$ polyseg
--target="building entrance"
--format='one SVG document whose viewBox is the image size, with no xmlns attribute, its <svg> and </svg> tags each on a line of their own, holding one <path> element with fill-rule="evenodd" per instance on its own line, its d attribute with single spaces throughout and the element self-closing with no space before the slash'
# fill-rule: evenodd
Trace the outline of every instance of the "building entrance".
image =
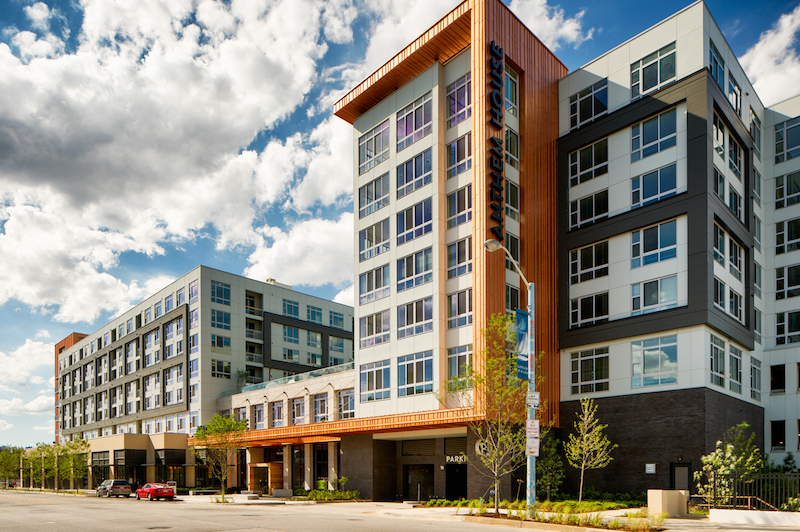
<svg viewBox="0 0 800 532">
<path fill-rule="evenodd" d="M 678 490 L 690 490 L 690 468 L 689 464 L 682 463 L 684 464 L 671 464 L 672 473 L 671 476 L 671 489 Z"/>
<path fill-rule="evenodd" d="M 446 498 L 449 500 L 457 500 L 462 498 L 467 499 L 467 464 L 448 464 L 445 466 L 446 472 Z"/>
<path fill-rule="evenodd" d="M 408 464 L 403 466 L 404 480 L 405 478 L 403 496 L 404 500 L 430 500 L 434 495 L 434 468 L 433 464 Z"/>
</svg>

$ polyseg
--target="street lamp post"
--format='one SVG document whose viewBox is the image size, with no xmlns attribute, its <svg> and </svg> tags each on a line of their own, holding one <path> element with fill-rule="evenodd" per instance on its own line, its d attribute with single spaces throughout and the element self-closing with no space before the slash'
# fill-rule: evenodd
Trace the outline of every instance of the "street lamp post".
<svg viewBox="0 0 800 532">
<path fill-rule="evenodd" d="M 489 239 L 484 242 L 484 247 L 487 251 L 492 252 L 502 249 L 517 271 L 527 287 L 528 295 L 527 304 L 529 341 L 527 345 L 529 389 L 535 390 L 536 379 L 535 362 L 535 350 L 534 325 L 535 321 L 534 308 L 534 284 L 527 281 L 517 261 L 513 258 L 508 249 L 495 239 Z M 532 456 L 527 456 L 526 493 L 527 512 L 529 516 L 535 507 L 536 496 L 536 458 Z M 535 408 L 528 408 L 526 403 L 526 420 L 534 420 L 536 416 Z"/>
</svg>

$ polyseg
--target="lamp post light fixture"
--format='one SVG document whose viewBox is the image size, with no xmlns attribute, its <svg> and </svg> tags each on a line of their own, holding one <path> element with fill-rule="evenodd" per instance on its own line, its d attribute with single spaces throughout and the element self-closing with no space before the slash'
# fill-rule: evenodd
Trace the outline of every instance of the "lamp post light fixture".
<svg viewBox="0 0 800 532">
<path fill-rule="evenodd" d="M 507 248 L 495 239 L 489 239 L 484 242 L 484 248 L 491 253 L 502 249 L 517 271 L 528 290 L 527 306 L 528 318 L 528 330 L 529 340 L 527 344 L 528 367 L 529 391 L 535 390 L 536 377 L 535 366 L 535 343 L 534 334 L 535 330 L 533 326 L 535 322 L 534 305 L 534 284 L 528 282 L 519 265 Z M 532 456 L 527 456 L 526 491 L 527 512 L 530 517 L 536 502 L 536 458 Z M 526 408 L 526 420 L 532 420 L 536 418 L 535 408 Z"/>
</svg>

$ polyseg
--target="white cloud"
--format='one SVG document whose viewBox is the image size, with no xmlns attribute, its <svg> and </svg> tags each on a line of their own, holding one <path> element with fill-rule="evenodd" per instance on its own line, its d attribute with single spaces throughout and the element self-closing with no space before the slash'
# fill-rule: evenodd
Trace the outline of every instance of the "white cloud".
<svg viewBox="0 0 800 532">
<path fill-rule="evenodd" d="M 0 366 L 3 370 L 0 374 L 0 386 L 12 388 L 28 388 L 28 382 L 32 382 L 32 375 L 35 370 L 43 366 L 53 366 L 53 345 L 27 339 L 25 344 L 7 354 L 0 350 Z M 4 409 L 0 406 L 0 412 L 5 413 Z M 33 383 L 41 384 L 42 381 Z"/>
<path fill-rule="evenodd" d="M 582 25 L 583 10 L 571 17 L 566 16 L 564 9 L 560 5 L 549 6 L 547 0 L 513 0 L 508 6 L 540 40 L 552 50 L 556 50 L 567 44 L 578 45 L 585 40 L 592 39 L 593 29 L 584 32 Z"/>
<path fill-rule="evenodd" d="M 52 15 L 50 10 L 47 5 L 42 2 L 36 2 L 35 4 L 28 6 L 24 6 L 23 10 L 31 22 L 32 26 L 36 29 L 44 31 L 49 31 L 49 21 Z"/>
<path fill-rule="evenodd" d="M 43 415 L 47 414 L 52 415 L 54 410 L 54 395 L 41 395 L 26 404 L 21 398 L 14 398 L 9 400 L 5 399 L 0 399 L 0 411 L 5 415 Z"/>
<path fill-rule="evenodd" d="M 800 89 L 800 58 L 794 48 L 800 24 L 800 4 L 790 13 L 783 14 L 771 29 L 761 34 L 758 42 L 754 45 L 741 57 L 740 61 L 764 105 L 769 106 L 797 94 Z"/>
<path fill-rule="evenodd" d="M 333 301 L 339 303 L 351 306 L 355 306 L 355 296 L 354 285 L 350 285 L 342 290 L 334 297 Z"/>
<path fill-rule="evenodd" d="M 44 329 L 41 329 L 36 332 L 35 337 L 37 339 L 47 339 L 51 338 L 51 336 L 50 332 Z"/>
<path fill-rule="evenodd" d="M 33 375 L 28 381 L 32 384 L 39 385 L 45 382 L 45 378 L 39 375 Z"/>
<path fill-rule="evenodd" d="M 274 278 L 279 282 L 292 285 L 318 286 L 329 283 L 340 285 L 352 281 L 353 269 L 353 214 L 345 213 L 336 220 L 313 219 L 297 223 L 285 231 L 279 228 L 267 227 L 260 229 L 265 239 L 249 257 L 251 265 L 245 270 L 244 275 L 251 278 L 259 279 Z"/>
<path fill-rule="evenodd" d="M 13 428 L 13 425 L 10 423 L 1 419 L 0 420 L 0 430 L 7 430 Z"/>
<path fill-rule="evenodd" d="M 32 430 L 37 431 L 51 432 L 52 434 L 55 430 L 55 424 L 54 420 L 49 420 L 43 425 L 32 426 Z"/>
</svg>

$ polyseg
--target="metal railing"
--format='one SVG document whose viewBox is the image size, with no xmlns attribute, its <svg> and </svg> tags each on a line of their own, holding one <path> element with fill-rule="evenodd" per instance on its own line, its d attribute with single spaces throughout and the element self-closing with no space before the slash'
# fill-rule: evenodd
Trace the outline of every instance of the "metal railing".
<svg viewBox="0 0 800 532">
<path fill-rule="evenodd" d="M 246 335 L 245 333 L 246 338 L 254 339 L 259 340 L 263 340 L 263 332 L 258 330 L 250 329 L 246 329 Z"/>
<path fill-rule="evenodd" d="M 329 367 L 315 370 L 261 383 L 250 386 L 246 386 L 241 389 L 223 393 L 222 397 L 233 395 L 240 393 L 279 386 L 293 382 L 297 382 L 312 378 L 318 377 L 331 374 L 354 370 L 354 361 L 348 363 Z"/>
<path fill-rule="evenodd" d="M 263 311 L 262 309 L 250 306 L 246 306 L 245 309 L 246 314 L 248 314 L 256 316 L 263 316 Z"/>
<path fill-rule="evenodd" d="M 711 496 L 707 498 L 710 507 L 715 508 L 762 510 L 779 511 L 783 505 L 787 503 L 789 498 L 800 498 L 800 473 L 763 473 L 759 474 L 740 475 L 736 474 L 726 475 L 715 475 L 712 483 L 713 489 Z"/>
</svg>

